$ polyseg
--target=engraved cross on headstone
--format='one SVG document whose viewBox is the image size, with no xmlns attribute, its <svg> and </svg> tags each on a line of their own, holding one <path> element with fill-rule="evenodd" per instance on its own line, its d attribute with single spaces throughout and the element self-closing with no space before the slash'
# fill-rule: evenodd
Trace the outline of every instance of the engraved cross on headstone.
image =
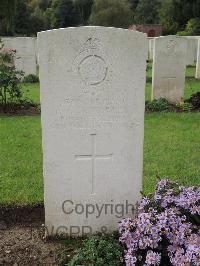
<svg viewBox="0 0 200 266">
<path fill-rule="evenodd" d="M 95 170 L 96 160 L 107 160 L 112 158 L 113 154 L 98 155 L 96 151 L 96 134 L 92 134 L 90 135 L 92 138 L 92 152 L 91 154 L 79 155 L 75 155 L 75 159 L 79 161 L 84 161 L 82 160 L 88 161 L 88 160 L 92 162 L 92 170 L 91 168 L 92 174 L 92 186 L 91 193 L 94 194 L 94 187 L 95 177 L 96 175 Z"/>
</svg>

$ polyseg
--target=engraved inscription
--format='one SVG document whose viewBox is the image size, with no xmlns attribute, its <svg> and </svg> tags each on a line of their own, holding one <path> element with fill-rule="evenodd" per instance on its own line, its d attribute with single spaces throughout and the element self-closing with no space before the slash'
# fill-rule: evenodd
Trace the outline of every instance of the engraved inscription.
<svg viewBox="0 0 200 266">
<path fill-rule="evenodd" d="M 167 43 L 167 51 L 169 55 L 174 55 L 176 51 L 176 47 L 177 43 L 175 40 L 169 40 Z"/>
<path fill-rule="evenodd" d="M 101 155 L 97 155 L 96 148 L 96 134 L 92 134 L 90 135 L 92 138 L 92 152 L 91 154 L 79 155 L 75 155 L 75 159 L 81 161 L 91 161 L 92 165 L 91 166 L 91 187 L 91 194 L 94 194 L 95 192 L 95 186 L 94 188 L 95 182 L 95 175 L 96 177 L 95 168 L 96 160 L 105 160 L 112 159 L 113 155 L 114 154 Z"/>
<path fill-rule="evenodd" d="M 109 80 L 109 78 L 107 78 L 109 72 L 108 71 L 108 65 L 105 59 L 107 57 L 106 56 L 103 50 L 102 45 L 99 39 L 95 38 L 89 38 L 83 45 L 80 50 L 78 55 L 75 59 L 72 67 L 74 72 L 78 74 L 80 79 L 84 82 L 84 84 L 88 86 L 92 86 L 97 85 L 103 82 L 107 79 Z"/>
<path fill-rule="evenodd" d="M 107 71 L 108 69 L 105 62 L 103 58 L 97 55 L 90 55 L 86 57 L 79 63 L 78 70 L 79 74 L 82 80 L 87 84 L 91 85 L 95 85 L 99 84 L 104 81 L 107 75 Z"/>
<path fill-rule="evenodd" d="M 135 118 L 135 114 L 129 112 L 130 107 L 134 105 L 133 99 L 131 98 L 125 100 L 126 95 L 122 92 L 119 94 L 116 93 L 115 95 L 107 90 L 105 94 L 99 94 L 96 96 L 91 96 L 87 94 L 83 94 L 76 97 L 71 97 L 60 103 L 56 110 L 58 117 L 60 117 L 59 122 L 60 125 L 63 126 L 67 123 L 69 127 L 76 128 L 87 128 L 94 129 L 94 122 L 99 125 L 106 124 L 113 127 L 120 127 L 122 126 L 129 127 L 132 123 L 137 124 L 137 120 Z"/>
</svg>

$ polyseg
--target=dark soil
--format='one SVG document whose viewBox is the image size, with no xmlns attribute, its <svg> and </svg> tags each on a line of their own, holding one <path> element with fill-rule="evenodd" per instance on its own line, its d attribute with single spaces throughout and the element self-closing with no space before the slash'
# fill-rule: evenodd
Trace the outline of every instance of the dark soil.
<svg viewBox="0 0 200 266">
<path fill-rule="evenodd" d="M 36 115 L 40 114 L 40 106 L 35 104 L 30 104 L 28 105 L 17 105 L 10 107 L 8 107 L 6 108 L 1 105 L 0 106 L 0 115 L 4 115 L 8 116 L 17 115 L 21 116 L 26 115 L 33 116 L 31 115 Z"/>
<path fill-rule="evenodd" d="M 5 207 L 0 207 L 0 266 L 19 266 L 23 265 L 27 266 L 44 265 L 50 266 L 51 265 L 64 265 L 65 257 L 69 251 L 66 246 L 62 242 L 57 240 L 51 241 L 45 240 L 44 235 L 44 208 L 41 206 L 37 206 L 32 208 L 24 207 L 13 208 Z"/>
</svg>

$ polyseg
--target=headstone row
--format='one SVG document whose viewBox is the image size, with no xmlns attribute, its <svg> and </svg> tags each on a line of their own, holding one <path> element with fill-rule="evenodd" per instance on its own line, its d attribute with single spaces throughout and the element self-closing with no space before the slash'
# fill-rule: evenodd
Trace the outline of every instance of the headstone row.
<svg viewBox="0 0 200 266">
<path fill-rule="evenodd" d="M 37 38 L 27 37 L 9 37 L 11 38 L 4 37 L 2 40 L 5 48 L 16 50 L 15 63 L 16 69 L 24 71 L 25 75 L 34 74 L 36 74 L 36 64 L 37 50 L 36 46 L 37 42 Z"/>
</svg>

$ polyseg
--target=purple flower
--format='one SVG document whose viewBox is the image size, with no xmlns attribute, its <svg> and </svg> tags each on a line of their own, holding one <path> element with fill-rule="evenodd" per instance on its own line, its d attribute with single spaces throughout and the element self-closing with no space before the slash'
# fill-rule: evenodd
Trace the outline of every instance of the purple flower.
<svg viewBox="0 0 200 266">
<path fill-rule="evenodd" d="M 160 265 L 162 255 L 162 251 L 168 252 L 167 254 L 172 265 L 177 266 L 200 265 L 200 231 L 197 232 L 198 224 L 195 224 L 195 219 L 191 219 L 191 217 L 200 213 L 200 188 L 192 187 L 187 188 L 178 186 L 178 184 L 170 182 L 169 180 L 162 180 L 158 183 L 156 192 L 150 197 L 144 197 L 139 207 L 139 213 L 136 219 L 123 219 L 119 225 L 119 231 L 121 235 L 120 240 L 126 246 L 127 250 L 125 257 L 126 265 L 135 265 L 137 261 L 144 262 L 144 266 L 153 265 Z M 154 252 L 159 246 L 160 253 Z M 145 257 L 145 251 L 147 252 Z"/>
<path fill-rule="evenodd" d="M 128 251 L 125 255 L 125 260 L 126 266 L 135 266 L 136 261 L 137 263 L 137 258 L 136 257 L 132 255 L 132 250 L 128 250 Z"/>
<path fill-rule="evenodd" d="M 152 251 L 148 251 L 146 257 L 146 262 L 145 260 L 146 265 L 158 265 L 160 264 L 161 256 L 160 254 Z"/>
</svg>

